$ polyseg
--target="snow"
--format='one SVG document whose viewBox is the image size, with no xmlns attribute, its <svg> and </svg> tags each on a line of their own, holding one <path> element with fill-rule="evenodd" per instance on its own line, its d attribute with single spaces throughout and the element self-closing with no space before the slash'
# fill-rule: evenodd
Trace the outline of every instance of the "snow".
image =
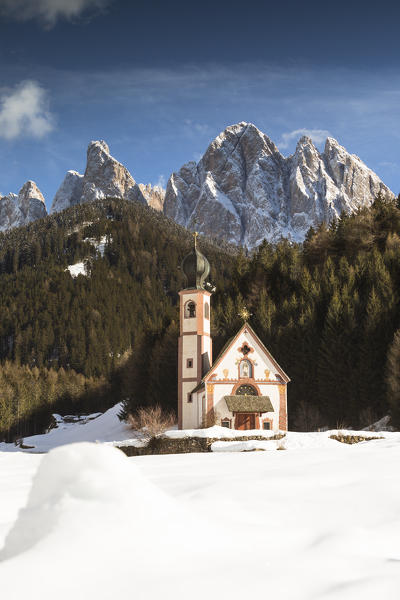
<svg viewBox="0 0 400 600">
<path fill-rule="evenodd" d="M 0 550 L 8 531 L 17 517 L 18 511 L 24 503 L 31 487 L 31 480 L 42 458 L 40 455 L 33 456 L 18 452 L 12 454 L 1 450 L 5 448 L 5 445 L 0 444 Z"/>
<path fill-rule="evenodd" d="M 400 587 L 400 480 L 397 475 L 400 458 L 400 432 L 333 431 L 304 433 L 289 432 L 280 440 L 223 441 L 223 437 L 235 438 L 254 434 L 272 438 L 274 431 L 236 431 L 216 426 L 204 430 L 168 431 L 167 437 L 199 436 L 216 438 L 211 453 L 150 456 L 128 458 L 112 444 L 141 443 L 118 417 L 120 404 L 104 413 L 89 415 L 77 422 L 71 417 L 56 417 L 59 427 L 46 434 L 25 439 L 23 444 L 35 447 L 25 452 L 11 444 L 0 444 L 0 577 L 2 597 L 14 597 L 17 584 L 19 597 L 39 600 L 83 598 L 100 600 L 131 597 L 142 599 L 237 599 L 270 596 L 286 600 L 355 600 L 398 599 Z M 338 434 L 380 438 L 348 446 L 329 437 Z"/>
<path fill-rule="evenodd" d="M 210 438 L 217 438 L 215 439 L 249 436 L 273 437 L 277 432 L 265 430 L 260 431 L 259 429 L 243 431 L 231 429 L 220 426 L 213 426 L 208 428 L 179 430 L 173 429 L 167 431 L 163 434 L 167 437 L 176 439 L 189 437 Z"/>
<path fill-rule="evenodd" d="M 211 196 L 215 201 L 219 203 L 229 212 L 235 216 L 235 218 L 238 218 L 237 210 L 235 208 L 232 202 L 227 195 L 222 192 L 217 186 L 215 181 L 210 173 L 207 173 L 205 183 L 204 181 L 204 186 L 206 190 L 208 189 Z M 208 194 L 207 190 L 205 194 Z"/>
<path fill-rule="evenodd" d="M 400 482 L 397 476 L 400 453 L 400 433 L 384 432 L 385 438 L 352 445 L 341 444 L 320 433 L 289 434 L 288 438 L 303 440 L 297 447 L 280 452 L 214 453 L 136 457 L 128 459 L 118 450 L 103 444 L 78 443 L 58 448 L 45 455 L 0 452 L 0 549 L 0 578 L 3 597 L 13 597 L 18 584 L 18 596 L 35 600 L 84 598 L 100 600 L 114 597 L 194 599 L 249 598 L 268 595 L 286 600 L 355 600 L 398 599 L 400 587 Z M 100 417 L 80 428 L 99 422 Z"/>
<path fill-rule="evenodd" d="M 84 262 L 78 262 L 73 265 L 69 265 L 65 270 L 66 271 L 68 270 L 73 278 L 74 278 L 81 274 L 82 275 L 86 276 L 86 268 Z"/>
<path fill-rule="evenodd" d="M 103 414 L 97 413 L 98 417 L 92 418 L 96 415 L 89 415 L 80 422 L 67 423 L 58 419 L 59 427 L 52 429 L 46 434 L 32 436 L 24 438 L 23 445 L 27 447 L 30 453 L 35 452 L 43 453 L 60 446 L 77 442 L 105 442 L 109 443 L 125 441 L 125 444 L 138 445 L 143 445 L 136 439 L 131 439 L 135 436 L 133 430 L 118 418 L 118 414 L 122 409 L 120 402 Z M 0 451 L 16 452 L 20 449 L 13 444 L 0 443 Z"/>
<path fill-rule="evenodd" d="M 99 253 L 101 257 L 104 257 L 105 247 L 112 239 L 110 236 L 103 235 L 98 241 L 94 238 L 85 238 L 84 241 L 89 243 L 93 245 Z M 74 278 L 81 274 L 81 275 L 87 276 L 87 270 L 85 265 L 85 261 L 81 261 L 69 266 L 64 271 L 69 271 L 72 277 Z"/>
<path fill-rule="evenodd" d="M 105 235 L 100 238 L 100 240 L 96 240 L 95 238 L 86 238 L 85 237 L 84 242 L 88 242 L 92 245 L 95 246 L 96 250 L 100 253 L 101 257 L 104 257 L 105 247 L 108 242 L 112 240 L 111 236 L 109 236 Z"/>
<path fill-rule="evenodd" d="M 262 441 L 264 440 L 249 440 L 247 441 L 217 441 L 212 443 L 211 448 L 212 452 L 245 452 L 259 450 L 267 450 L 286 449 L 285 443 L 280 440 Z"/>
</svg>

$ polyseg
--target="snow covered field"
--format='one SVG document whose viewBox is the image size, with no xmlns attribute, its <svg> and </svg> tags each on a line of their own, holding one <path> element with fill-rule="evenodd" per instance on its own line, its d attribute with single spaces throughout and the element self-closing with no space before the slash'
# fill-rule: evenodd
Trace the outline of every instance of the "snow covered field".
<svg viewBox="0 0 400 600">
<path fill-rule="evenodd" d="M 2 598 L 90 600 L 121 598 L 150 599 L 209 599 L 274 597 L 285 600 L 339 599 L 344 600 L 372 599 L 397 600 L 400 596 L 400 433 L 382 432 L 383 439 L 352 445 L 341 444 L 322 433 L 287 435 L 286 451 L 276 451 L 276 441 L 259 442 L 269 449 L 264 452 L 225 452 L 128 458 L 110 445 L 82 443 L 59 447 L 44 455 L 8 451 L 9 445 L 0 446 L 0 549 L 0 586 Z M 79 428 L 94 427 L 97 419 Z"/>
</svg>

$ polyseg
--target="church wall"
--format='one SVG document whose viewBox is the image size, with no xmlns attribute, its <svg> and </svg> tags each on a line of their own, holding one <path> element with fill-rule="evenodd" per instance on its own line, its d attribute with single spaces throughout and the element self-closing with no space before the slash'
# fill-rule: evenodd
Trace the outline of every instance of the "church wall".
<svg viewBox="0 0 400 600">
<path fill-rule="evenodd" d="M 199 397 L 197 393 L 192 396 L 192 402 L 187 402 L 188 395 L 194 388 L 196 384 L 195 382 L 183 382 L 182 385 L 183 394 L 182 397 L 182 425 L 183 429 L 194 429 L 199 428 L 201 424 L 199 421 L 199 414 L 201 414 L 201 410 L 199 410 Z"/>
<path fill-rule="evenodd" d="M 182 376 L 185 380 L 185 378 L 197 378 L 197 374 L 198 354 L 197 356 L 198 346 L 197 335 L 187 335 L 182 337 L 182 354 L 183 352 L 182 361 Z M 193 359 L 193 365 L 190 369 L 187 365 L 187 359 Z M 195 387 L 196 383 L 192 384 L 192 389 Z"/>
<path fill-rule="evenodd" d="M 210 335 L 210 317 L 211 313 L 210 302 L 210 296 L 211 295 L 205 293 L 201 294 L 201 300 L 203 305 L 202 308 L 204 318 L 203 323 L 203 328 L 204 332 L 206 335 Z M 205 305 L 208 304 L 208 318 L 206 318 Z"/>
<path fill-rule="evenodd" d="M 253 385 L 260 395 L 264 395 L 270 397 L 274 412 L 262 413 L 260 420 L 260 429 L 264 418 L 271 421 L 271 428 L 276 431 L 280 429 L 286 429 L 286 387 L 279 377 L 277 367 L 267 355 L 254 337 L 249 333 L 242 332 L 238 338 L 216 366 L 208 383 L 213 389 L 214 409 L 217 416 L 217 424 L 221 424 L 221 419 L 228 418 L 232 420 L 232 427 L 234 427 L 235 421 L 233 416 L 228 409 L 223 396 L 235 394 L 235 389 L 242 383 Z M 239 378 L 239 364 L 245 357 L 252 363 L 253 374 L 251 378 Z M 252 350 L 246 356 L 239 350 L 246 343 Z M 282 400 L 284 396 L 284 409 L 282 412 Z M 281 412 L 285 413 L 280 417 Z"/>
<path fill-rule="evenodd" d="M 202 354 L 207 353 L 209 358 L 209 363 L 211 367 L 212 359 L 212 342 L 211 337 L 207 336 L 203 336 L 202 339 L 202 347 L 201 352 Z"/>
<path fill-rule="evenodd" d="M 218 420 L 216 424 L 220 425 L 222 419 L 227 418 L 232 419 L 232 428 L 234 428 L 234 418 L 232 414 L 228 409 L 224 397 L 232 394 L 233 388 L 240 382 L 239 380 L 228 384 L 222 383 L 214 383 L 213 387 L 214 401 L 214 408 Z M 260 394 L 270 397 L 274 412 L 262 413 L 260 420 L 260 427 L 262 430 L 262 420 L 265 419 L 271 420 L 272 423 L 271 428 L 275 431 L 280 430 L 279 423 L 280 401 L 279 386 L 274 384 L 263 385 L 257 382 L 257 385 L 260 389 Z"/>
<path fill-rule="evenodd" d="M 277 369 L 273 362 L 266 356 L 262 349 L 251 335 L 243 332 L 239 337 L 232 348 L 230 349 L 217 366 L 215 372 L 217 376 L 216 379 L 237 379 L 239 375 L 238 370 L 239 361 L 246 357 L 238 350 L 246 342 L 253 351 L 246 356 L 253 363 L 254 373 L 253 375 L 255 380 L 260 380 L 277 381 L 275 375 Z"/>
</svg>

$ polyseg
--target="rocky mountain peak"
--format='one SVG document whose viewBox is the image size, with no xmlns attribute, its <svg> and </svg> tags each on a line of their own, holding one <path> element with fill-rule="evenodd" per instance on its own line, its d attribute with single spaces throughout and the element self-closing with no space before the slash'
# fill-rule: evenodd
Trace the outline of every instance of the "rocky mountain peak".
<svg viewBox="0 0 400 600">
<path fill-rule="evenodd" d="M 111 159 L 116 160 L 111 157 L 109 148 L 107 144 L 103 139 L 98 141 L 91 141 L 88 146 L 87 153 L 87 165 L 86 170 L 89 166 L 92 170 L 95 166 L 98 168 L 102 168 L 103 165 Z"/>
<path fill-rule="evenodd" d="M 106 197 L 125 198 L 146 202 L 140 190 L 127 168 L 111 156 L 107 143 L 103 140 L 89 142 L 86 167 L 84 175 L 74 171 L 68 171 L 54 198 L 52 206 L 52 212 L 59 211 L 79 203 L 88 202 Z"/>
<path fill-rule="evenodd" d="M 307 136 L 302 136 L 297 143 L 295 151 L 293 155 L 292 162 L 293 166 L 297 165 L 299 167 L 303 166 L 309 169 L 313 170 L 317 170 L 319 167 L 319 163 L 321 159 L 320 153 L 314 144 L 312 139 Z"/>
<path fill-rule="evenodd" d="M 68 171 L 53 200 L 51 211 L 54 212 L 59 212 L 70 206 L 73 206 L 80 203 L 82 197 L 83 185 L 83 175 L 82 175 L 76 171 L 71 170 Z"/>
<path fill-rule="evenodd" d="M 267 155 L 279 152 L 274 143 L 252 123 L 243 122 L 227 127 L 224 131 L 220 133 L 210 145 L 205 154 L 204 158 L 218 151 L 229 154 L 244 152 L 250 160 L 252 156 L 259 155 L 263 153 Z"/>
<path fill-rule="evenodd" d="M 10 193 L 6 196 L 0 197 L 0 230 L 3 231 L 13 227 L 25 225 L 35 220 L 46 216 L 47 212 L 44 198 L 38 187 L 34 181 L 29 180 L 23 185 L 18 194 Z"/>
<path fill-rule="evenodd" d="M 371 204 L 378 193 L 393 197 L 392 193 L 370 169 L 357 157 L 348 153 L 335 139 L 327 138 L 324 152 L 320 153 L 309 136 L 304 136 L 300 139 L 292 156 L 284 158 L 274 143 L 253 124 L 242 122 L 225 128 L 209 146 L 198 164 L 191 162 L 186 164 L 177 172 L 172 174 L 168 182 L 164 204 L 164 213 L 184 226 L 252 248 L 259 244 L 264 238 L 274 242 L 283 236 L 298 241 L 302 241 L 311 225 L 316 226 L 323 221 L 329 222 L 340 215 L 342 211 L 350 212 L 362 206 Z"/>
<path fill-rule="evenodd" d="M 110 152 L 108 144 L 103 140 L 98 140 L 96 141 L 91 141 L 88 146 L 87 153 L 88 157 L 90 153 L 100 153 L 104 152 L 105 154 L 110 155 Z"/>
<path fill-rule="evenodd" d="M 27 200 L 35 199 L 45 204 L 45 200 L 41 192 L 35 182 L 30 180 L 24 184 L 19 192 L 20 199 Z"/>
<path fill-rule="evenodd" d="M 330 149 L 340 149 L 346 151 L 343 146 L 341 146 L 337 140 L 335 138 L 331 137 L 327 137 L 325 144 L 324 152 L 325 154 L 329 154 Z"/>
<path fill-rule="evenodd" d="M 99 198 L 110 197 L 122 198 L 127 197 L 129 190 L 135 186 L 135 181 L 127 169 L 123 165 L 110 155 L 108 145 L 103 141 L 94 141 L 89 144 L 87 155 L 87 163 L 83 181 L 82 197 L 84 197 L 84 201 L 88 201 Z"/>
<path fill-rule="evenodd" d="M 298 141 L 296 147 L 295 153 L 302 151 L 305 149 L 310 149 L 314 151 L 317 150 L 311 137 L 304 135 Z"/>
</svg>

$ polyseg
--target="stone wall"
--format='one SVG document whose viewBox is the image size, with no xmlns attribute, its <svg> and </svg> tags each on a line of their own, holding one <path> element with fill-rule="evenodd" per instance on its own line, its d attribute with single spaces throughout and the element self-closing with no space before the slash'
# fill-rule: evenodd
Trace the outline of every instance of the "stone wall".
<svg viewBox="0 0 400 600">
<path fill-rule="evenodd" d="M 274 440 L 278 440 L 283 438 L 285 434 L 278 434 L 271 437 L 259 436 L 247 436 L 220 438 L 212 438 L 190 437 L 176 438 L 158 437 L 152 438 L 146 447 L 138 448 L 134 446 L 116 446 L 129 457 L 134 456 L 152 455 L 211 452 L 211 445 L 217 441 L 238 441 L 261 440 L 267 441 Z"/>
</svg>

